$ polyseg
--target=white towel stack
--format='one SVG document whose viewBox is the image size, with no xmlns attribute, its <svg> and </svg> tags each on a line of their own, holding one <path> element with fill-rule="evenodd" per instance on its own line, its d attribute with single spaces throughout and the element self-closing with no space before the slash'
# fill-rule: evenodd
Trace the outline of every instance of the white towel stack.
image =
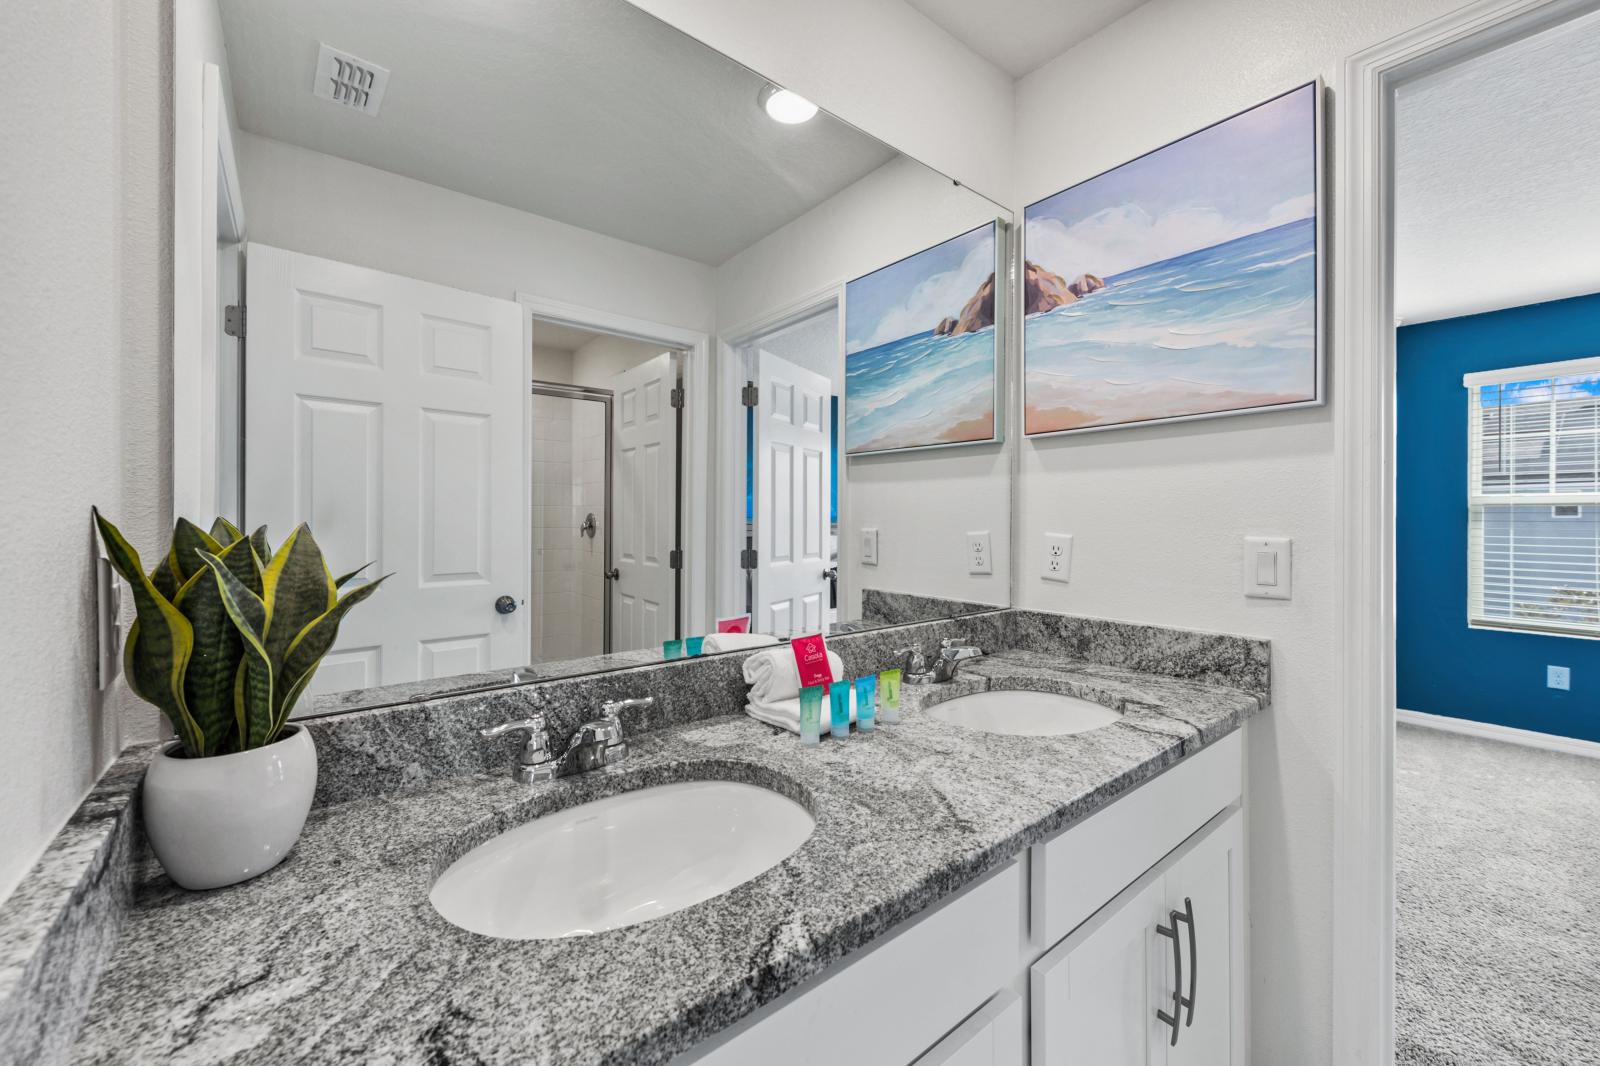
<svg viewBox="0 0 1600 1066">
<path fill-rule="evenodd" d="M 750 686 L 745 712 L 757 720 L 798 734 L 800 718 L 800 677 L 791 647 L 783 646 L 749 656 L 743 663 L 744 678 Z M 850 685 L 843 678 L 843 662 L 834 652 L 828 651 L 828 663 L 836 684 Z M 827 732 L 830 709 L 829 702 L 825 699 L 820 711 L 821 731 Z M 851 721 L 855 719 L 853 685 L 851 691 Z"/>
<path fill-rule="evenodd" d="M 772 646 L 777 644 L 777 638 L 769 634 L 753 633 L 717 633 L 705 635 L 702 647 L 702 653 L 707 654 L 745 650 Z"/>
</svg>

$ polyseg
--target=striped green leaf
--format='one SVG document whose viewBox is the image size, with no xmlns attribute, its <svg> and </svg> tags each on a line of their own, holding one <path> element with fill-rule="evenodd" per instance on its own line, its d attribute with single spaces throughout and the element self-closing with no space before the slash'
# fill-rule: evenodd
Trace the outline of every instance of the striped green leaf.
<svg viewBox="0 0 1600 1066">
<path fill-rule="evenodd" d="M 234 677 L 234 710 L 240 748 L 256 748 L 268 743 L 273 730 L 273 662 L 268 654 L 265 641 L 269 612 L 263 598 L 254 592 L 216 555 L 202 551 L 201 558 L 214 575 L 222 604 L 241 637 L 243 655 Z"/>
<path fill-rule="evenodd" d="M 278 673 L 280 702 L 277 712 L 277 728 L 281 729 L 305 685 L 310 680 L 321 660 L 336 641 L 339 623 L 348 611 L 372 595 L 390 575 L 385 576 L 353 590 L 338 600 L 335 605 L 301 629 L 289 645 Z"/>
</svg>

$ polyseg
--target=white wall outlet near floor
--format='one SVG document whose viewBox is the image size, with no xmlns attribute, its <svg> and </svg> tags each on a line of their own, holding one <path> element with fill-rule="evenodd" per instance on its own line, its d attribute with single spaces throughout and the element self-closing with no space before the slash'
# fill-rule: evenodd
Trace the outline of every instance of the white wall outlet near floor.
<svg viewBox="0 0 1600 1066">
<path fill-rule="evenodd" d="M 860 530 L 860 562 L 864 565 L 878 565 L 878 529 L 874 527 L 867 527 Z"/>
<path fill-rule="evenodd" d="M 1069 582 L 1072 552 L 1072 535 L 1046 532 L 1043 539 L 1043 553 L 1041 559 L 1041 576 L 1043 580 L 1065 583 Z"/>
<path fill-rule="evenodd" d="M 1292 553 L 1292 540 L 1288 538 L 1277 538 L 1246 536 L 1242 545 L 1242 575 L 1243 593 L 1247 598 L 1291 599 Z"/>
<path fill-rule="evenodd" d="M 1547 688 L 1565 691 L 1570 691 L 1570 667 L 1550 665 L 1547 668 Z"/>
<path fill-rule="evenodd" d="M 993 574 L 990 531 L 969 531 L 966 535 L 967 566 L 969 574 Z"/>
</svg>

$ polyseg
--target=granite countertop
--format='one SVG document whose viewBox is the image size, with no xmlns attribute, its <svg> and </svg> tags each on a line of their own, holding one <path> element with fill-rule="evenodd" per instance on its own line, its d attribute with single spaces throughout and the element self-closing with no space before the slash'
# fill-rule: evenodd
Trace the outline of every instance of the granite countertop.
<svg viewBox="0 0 1600 1066">
<path fill-rule="evenodd" d="M 907 688 L 902 722 L 814 748 L 741 715 L 708 719 L 637 736 L 626 764 L 544 785 L 520 787 L 506 776 L 458 778 L 421 792 L 352 801 L 315 810 L 295 851 L 276 869 L 246 884 L 201 894 L 177 890 L 152 863 L 143 868 L 137 899 L 70 1057 L 74 1063 L 204 1063 L 663 1062 L 872 942 L 901 922 L 1233 729 L 1265 702 L 1242 690 L 1011 650 L 970 662 L 950 685 Z M 780 865 L 723 895 L 639 926 L 557 941 L 503 941 L 461 931 L 434 913 L 427 896 L 436 874 L 476 843 L 539 814 L 638 787 L 702 777 L 764 784 L 806 805 L 817 821 L 812 837 Z M 1125 713 L 1120 722 L 1088 733 L 1058 737 L 1007 737 L 968 731 L 919 713 L 921 705 L 986 688 L 1060 691 L 1097 700 Z"/>
</svg>

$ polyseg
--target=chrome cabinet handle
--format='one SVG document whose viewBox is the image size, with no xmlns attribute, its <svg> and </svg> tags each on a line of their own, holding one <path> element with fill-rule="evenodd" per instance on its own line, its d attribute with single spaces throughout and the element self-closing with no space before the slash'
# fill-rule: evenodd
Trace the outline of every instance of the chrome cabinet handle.
<svg viewBox="0 0 1600 1066">
<path fill-rule="evenodd" d="M 1158 925 L 1155 930 L 1159 935 L 1171 938 L 1173 947 L 1174 989 L 1172 994 L 1173 1006 L 1172 1013 L 1157 1008 L 1156 1017 L 1171 1029 L 1169 1046 L 1177 1046 L 1182 1026 L 1183 1008 L 1188 1002 L 1183 995 L 1183 969 L 1181 944 L 1178 936 L 1177 925 L 1184 918 L 1178 911 L 1173 910 L 1169 912 L 1169 925 Z"/>
<path fill-rule="evenodd" d="M 1182 915 L 1174 910 L 1172 917 L 1175 926 L 1177 922 L 1186 922 L 1188 929 L 1189 959 L 1189 984 L 1188 995 L 1184 1002 L 1186 1009 L 1185 1027 L 1192 1026 L 1194 1018 L 1198 965 L 1196 939 L 1196 928 L 1192 903 L 1190 897 L 1185 897 L 1185 911 Z"/>
</svg>

